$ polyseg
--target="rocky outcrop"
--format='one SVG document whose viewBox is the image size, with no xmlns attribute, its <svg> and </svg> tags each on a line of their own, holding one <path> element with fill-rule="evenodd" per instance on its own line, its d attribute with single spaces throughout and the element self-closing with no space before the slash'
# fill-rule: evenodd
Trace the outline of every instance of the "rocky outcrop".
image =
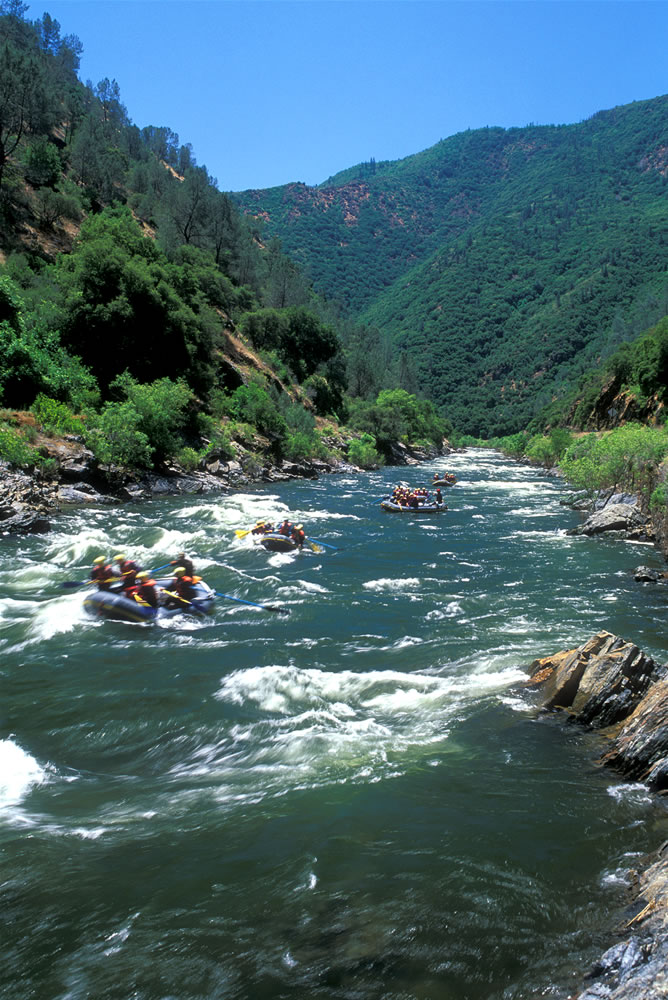
<svg viewBox="0 0 668 1000">
<path fill-rule="evenodd" d="M 6 462 L 0 462 L 0 534 L 19 534 L 44 533 L 50 531 L 50 517 L 59 510 L 58 483 L 52 480 L 44 480 L 26 473 L 11 470 Z"/>
<path fill-rule="evenodd" d="M 610 746 L 600 761 L 631 779 L 643 781 L 658 793 L 668 789 L 668 667 L 647 656 L 634 644 L 606 632 L 601 632 L 576 649 L 564 651 L 533 662 L 527 686 L 539 689 L 543 706 L 547 710 L 566 709 L 569 719 L 603 730 L 610 739 Z M 577 996 L 579 1000 L 649 1000 L 668 995 L 668 845 L 667 841 L 649 862 L 649 867 L 637 877 L 639 893 L 633 905 L 633 914 L 621 930 L 622 940 L 607 951 L 589 972 L 586 985 Z"/>
<path fill-rule="evenodd" d="M 593 513 L 580 525 L 568 531 L 568 535 L 596 535 L 605 532 L 623 532 L 627 538 L 634 538 L 640 540 L 649 540 L 652 534 L 650 519 L 639 510 L 636 504 L 622 503 L 609 504 Z"/>
</svg>

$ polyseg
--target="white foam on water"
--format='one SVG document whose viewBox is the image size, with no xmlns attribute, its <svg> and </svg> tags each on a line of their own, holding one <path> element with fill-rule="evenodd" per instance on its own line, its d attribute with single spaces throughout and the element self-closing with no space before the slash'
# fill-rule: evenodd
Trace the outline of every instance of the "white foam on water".
<svg viewBox="0 0 668 1000">
<path fill-rule="evenodd" d="M 384 578 L 368 581 L 363 583 L 363 588 L 375 591 L 396 591 L 408 588 L 414 588 L 420 586 L 420 578 L 410 577 L 408 578 Z"/>
<path fill-rule="evenodd" d="M 607 787 L 607 794 L 619 803 L 628 802 L 636 805 L 641 804 L 651 805 L 653 800 L 647 787 L 641 783 L 626 783 Z"/>
<path fill-rule="evenodd" d="M 297 582 L 299 589 L 305 591 L 315 593 L 330 593 L 331 591 L 327 588 L 314 582 L 298 579 Z"/>
<path fill-rule="evenodd" d="M 80 626 L 86 617 L 83 607 L 83 597 L 82 593 L 75 592 L 59 598 L 42 602 L 37 607 L 31 623 L 31 638 L 40 641 L 48 639 L 55 635 L 72 631 Z"/>
<path fill-rule="evenodd" d="M 32 756 L 23 751 L 15 742 L 9 740 L 0 740 L 0 814 L 21 803 L 33 787 L 42 783 L 47 779 L 47 773 Z"/>
<path fill-rule="evenodd" d="M 227 743 L 203 748 L 189 766 L 198 768 L 198 774 L 230 773 L 233 755 L 236 781 L 244 783 L 243 772 L 253 785 L 253 794 L 283 794 L 290 787 L 308 787 L 335 782 L 380 780 L 380 776 L 400 775 L 422 749 L 447 741 L 451 724 L 471 701 L 499 692 L 526 675 L 518 669 L 479 669 L 465 675 L 447 672 L 409 673 L 387 670 L 362 673 L 351 671 L 330 672 L 319 667 L 300 669 L 291 664 L 245 669 L 223 678 L 215 698 L 242 707 L 261 717 L 233 728 L 233 749 Z"/>
</svg>

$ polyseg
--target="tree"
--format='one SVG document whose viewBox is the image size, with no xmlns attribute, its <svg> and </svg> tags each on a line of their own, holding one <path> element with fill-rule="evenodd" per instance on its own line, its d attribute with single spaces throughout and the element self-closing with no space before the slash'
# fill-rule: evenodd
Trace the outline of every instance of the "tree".
<svg viewBox="0 0 668 1000">
<path fill-rule="evenodd" d="M 5 43 L 0 50 L 0 189 L 3 182 L 4 174 L 8 161 L 26 135 L 32 133 L 46 133 L 55 121 L 53 96 L 48 91 L 42 64 L 35 56 L 18 50 L 9 43 Z"/>
</svg>

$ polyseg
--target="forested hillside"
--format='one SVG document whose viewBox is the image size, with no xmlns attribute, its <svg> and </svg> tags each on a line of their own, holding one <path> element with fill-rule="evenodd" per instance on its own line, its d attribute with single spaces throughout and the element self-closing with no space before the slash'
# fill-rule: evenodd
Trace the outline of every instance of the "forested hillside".
<svg viewBox="0 0 668 1000">
<path fill-rule="evenodd" d="M 34 423 L 50 432 L 81 434 L 100 463 L 149 467 L 170 458 L 192 467 L 216 457 L 239 457 L 258 468 L 266 455 L 277 461 L 327 457 L 336 421 L 348 420 L 357 432 L 355 461 L 374 465 L 394 441 L 421 438 L 440 443 L 446 425 L 431 404 L 405 391 L 416 382 L 411 365 L 394 353 L 387 338 L 348 321 L 324 299 L 276 241 L 263 240 L 193 153 L 168 126 L 139 127 L 132 122 L 115 80 L 81 83 L 77 74 L 82 47 L 76 35 L 65 35 L 49 13 L 32 22 L 21 0 L 0 0 L 0 406 L 0 457 L 25 466 L 39 461 L 28 432 Z M 8 410 L 33 412 L 30 421 Z"/>
<path fill-rule="evenodd" d="M 535 413 L 568 390 L 578 376 L 668 313 L 668 96 L 600 112 L 580 124 L 555 127 L 489 128 L 458 134 L 417 155 L 395 163 L 366 163 L 336 176 L 317 189 L 300 185 L 234 194 L 234 200 L 256 223 L 265 237 L 280 237 L 284 249 L 303 267 L 319 291 L 342 304 L 352 317 L 390 336 L 395 349 L 409 358 L 422 391 L 446 409 L 456 426 L 478 436 L 508 433 L 526 426 Z"/>
</svg>

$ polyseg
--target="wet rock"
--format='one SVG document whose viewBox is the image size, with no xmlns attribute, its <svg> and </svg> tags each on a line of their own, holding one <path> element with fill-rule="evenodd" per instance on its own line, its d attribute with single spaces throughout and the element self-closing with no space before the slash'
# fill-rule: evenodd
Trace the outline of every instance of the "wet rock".
<svg viewBox="0 0 668 1000">
<path fill-rule="evenodd" d="M 665 578 L 666 574 L 657 570 L 656 570 L 644 565 L 636 568 L 633 572 L 635 580 L 641 582 L 651 582 L 655 583 Z"/>
</svg>

